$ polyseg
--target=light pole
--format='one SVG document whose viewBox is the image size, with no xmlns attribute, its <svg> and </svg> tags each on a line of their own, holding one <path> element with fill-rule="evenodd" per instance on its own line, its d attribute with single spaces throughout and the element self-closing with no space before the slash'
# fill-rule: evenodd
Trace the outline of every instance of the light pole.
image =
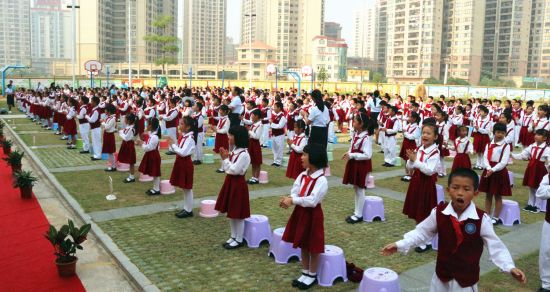
<svg viewBox="0 0 550 292">
<path fill-rule="evenodd" d="M 131 32 L 132 28 L 131 24 L 132 12 L 132 0 L 129 0 L 128 22 L 128 73 L 128 83 L 129 81 L 128 87 L 130 91 L 132 87 L 132 49 Z"/>
<path fill-rule="evenodd" d="M 76 86 L 76 8 L 80 8 L 81 7 L 76 5 L 76 0 L 72 0 L 72 5 L 67 5 L 67 8 L 71 8 L 72 17 L 73 39 L 72 61 L 72 80 L 73 88 L 77 87 Z"/>
<path fill-rule="evenodd" d="M 249 52 L 250 56 L 249 63 L 249 87 L 251 90 L 252 86 L 252 78 L 253 72 L 252 59 L 254 55 L 252 52 L 252 24 L 253 18 L 257 15 L 252 13 L 252 2 L 249 2 L 250 10 L 249 14 L 245 14 L 245 16 L 250 18 L 249 21 Z"/>
</svg>

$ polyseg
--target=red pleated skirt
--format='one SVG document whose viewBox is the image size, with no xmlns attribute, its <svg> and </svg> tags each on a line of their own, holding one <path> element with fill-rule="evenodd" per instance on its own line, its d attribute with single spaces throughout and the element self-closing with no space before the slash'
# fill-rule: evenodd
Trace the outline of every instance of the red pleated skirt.
<svg viewBox="0 0 550 292">
<path fill-rule="evenodd" d="M 77 133 L 76 121 L 74 119 L 66 120 L 66 121 L 64 125 L 64 133 L 68 135 L 76 135 Z"/>
<path fill-rule="evenodd" d="M 534 133 L 530 133 L 527 126 L 522 126 L 520 130 L 519 137 L 519 141 L 525 148 L 533 143 L 534 143 Z"/>
<path fill-rule="evenodd" d="M 231 219 L 245 219 L 250 217 L 249 193 L 247 184 L 244 176 L 230 175 L 226 175 L 224 183 L 218 195 L 215 207 L 216 210 L 222 213 L 227 213 L 227 217 Z"/>
<path fill-rule="evenodd" d="M 339 118 L 339 123 L 343 123 L 345 120 L 345 113 L 343 109 L 337 109 L 336 111 Z"/>
<path fill-rule="evenodd" d="M 114 133 L 110 133 L 105 131 L 103 132 L 103 136 L 102 153 L 104 153 L 111 154 L 116 152 L 115 136 Z"/>
<path fill-rule="evenodd" d="M 221 148 L 225 148 L 227 151 L 229 148 L 228 139 L 228 135 L 226 134 L 222 134 L 216 133 L 215 140 L 215 146 L 213 150 L 214 152 L 219 153 L 219 149 Z"/>
<path fill-rule="evenodd" d="M 59 112 L 58 123 L 60 127 L 65 127 L 65 124 L 67 120 L 66 121 L 66 116 L 60 113 Z"/>
<path fill-rule="evenodd" d="M 403 214 L 419 223 L 429 216 L 430 212 L 437 204 L 437 195 L 436 190 L 437 174 L 430 176 L 425 175 L 417 169 L 414 172 L 408 188 L 403 208 Z"/>
<path fill-rule="evenodd" d="M 439 154 L 440 152 L 440 157 L 446 157 L 450 155 L 449 149 L 445 147 L 444 149 L 443 144 L 443 138 L 440 134 L 436 142 L 438 144 Z"/>
<path fill-rule="evenodd" d="M 486 175 L 487 170 L 484 170 L 481 176 L 479 187 L 479 191 L 482 192 L 493 195 L 507 196 L 511 196 L 512 194 L 509 177 L 508 171 L 506 167 L 501 170 L 492 174 L 492 175 L 487 178 Z M 489 162 L 492 168 L 497 163 L 493 162 Z"/>
<path fill-rule="evenodd" d="M 145 118 L 143 118 L 137 121 L 137 134 L 138 136 L 144 133 L 145 129 Z"/>
<path fill-rule="evenodd" d="M 409 159 L 406 153 L 406 150 L 416 150 L 417 146 L 416 141 L 414 140 L 410 140 L 404 137 L 401 149 L 399 155 L 402 159 L 406 161 Z"/>
<path fill-rule="evenodd" d="M 372 164 L 371 160 L 361 160 L 349 159 L 346 164 L 345 171 L 342 182 L 344 184 L 349 184 L 357 186 L 361 188 L 366 188 L 366 183 L 368 174 L 372 171 Z"/>
<path fill-rule="evenodd" d="M 296 153 L 295 151 L 291 151 L 290 156 L 288 162 L 286 173 L 286 177 L 293 179 L 295 179 L 305 170 L 302 165 L 301 156 L 302 158 L 302 153 Z"/>
<path fill-rule="evenodd" d="M 251 138 L 249 138 L 248 150 L 251 160 L 251 164 L 255 166 L 261 165 L 263 163 L 261 146 L 260 145 L 259 140 Z"/>
<path fill-rule="evenodd" d="M 194 166 L 191 159 L 191 156 L 182 157 L 178 155 L 176 158 L 171 174 L 170 179 L 170 183 L 171 185 L 179 187 L 183 189 L 192 189 L 193 185 Z"/>
<path fill-rule="evenodd" d="M 122 141 L 121 147 L 120 147 L 118 155 L 118 162 L 132 165 L 136 163 L 136 154 L 135 145 L 133 140 L 129 141 Z"/>
<path fill-rule="evenodd" d="M 534 161 L 529 161 L 528 165 L 524 174 L 523 185 L 531 188 L 538 189 L 543 178 L 548 172 L 546 168 L 544 163 L 539 160 Z"/>
<path fill-rule="evenodd" d="M 485 148 L 490 142 L 490 140 L 489 135 L 485 134 L 481 134 L 475 131 L 472 135 L 474 139 L 473 144 L 473 149 L 475 153 L 484 153 L 485 149 Z"/>
<path fill-rule="evenodd" d="M 452 124 L 449 129 L 449 138 L 451 141 L 455 141 L 455 140 L 457 136 L 456 132 L 457 130 L 457 125 Z"/>
<path fill-rule="evenodd" d="M 148 175 L 152 177 L 160 177 L 161 175 L 161 158 L 158 149 L 156 149 L 151 151 L 145 152 L 138 169 L 141 173 Z"/>
<path fill-rule="evenodd" d="M 323 253 L 325 244 L 324 239 L 324 215 L 320 202 L 315 208 L 308 208 L 296 205 L 288 221 L 283 235 L 282 240 L 286 242 L 292 243 L 294 248 L 300 248 L 303 250 L 313 253 Z"/>
<path fill-rule="evenodd" d="M 453 161 L 452 167 L 452 171 L 456 170 L 454 169 L 463 168 L 470 169 L 471 167 L 471 161 L 469 155 L 466 153 L 457 153 Z"/>
</svg>

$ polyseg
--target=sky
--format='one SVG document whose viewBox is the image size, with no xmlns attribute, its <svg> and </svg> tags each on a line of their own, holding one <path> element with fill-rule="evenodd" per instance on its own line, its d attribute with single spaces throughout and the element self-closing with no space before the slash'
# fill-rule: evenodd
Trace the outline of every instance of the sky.
<svg viewBox="0 0 550 292">
<path fill-rule="evenodd" d="M 362 5 L 369 4 L 374 0 L 325 0 L 325 21 L 330 22 L 336 22 L 341 24 L 343 28 L 342 33 L 343 38 L 350 44 L 353 39 L 353 11 L 361 8 Z M 228 9 L 227 20 L 227 35 L 233 38 L 235 42 L 240 42 L 240 10 L 241 0 L 227 0 Z M 260 2 L 264 0 L 256 0 Z"/>
</svg>

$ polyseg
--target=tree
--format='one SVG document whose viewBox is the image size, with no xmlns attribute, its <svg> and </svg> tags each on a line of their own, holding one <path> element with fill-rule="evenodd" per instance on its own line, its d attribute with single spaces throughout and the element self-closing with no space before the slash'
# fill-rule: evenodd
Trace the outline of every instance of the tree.
<svg viewBox="0 0 550 292">
<path fill-rule="evenodd" d="M 463 79 L 458 78 L 454 78 L 452 77 L 447 79 L 447 85 L 470 85 L 468 81 Z"/>
<path fill-rule="evenodd" d="M 325 68 L 323 67 L 321 67 L 319 71 L 318 71 L 316 75 L 318 80 L 321 82 L 323 88 L 324 88 L 324 84 L 328 79 L 329 77 L 327 72 Z"/>
<path fill-rule="evenodd" d="M 443 82 L 433 77 L 431 77 L 426 79 L 425 79 L 423 83 L 424 84 L 443 84 Z"/>
<path fill-rule="evenodd" d="M 372 80 L 372 82 L 377 83 L 385 83 L 387 81 L 383 74 L 379 72 L 375 72 L 373 75 Z"/>
<path fill-rule="evenodd" d="M 156 61 L 155 60 L 156 65 L 162 65 L 162 71 L 165 75 L 165 65 L 170 64 L 177 64 L 177 59 L 175 56 L 175 54 L 179 49 L 177 45 L 177 37 L 168 35 L 166 35 L 166 30 L 168 26 L 172 24 L 173 20 L 171 16 L 164 15 L 155 20 L 152 24 L 158 33 L 159 34 L 150 34 L 145 36 L 144 40 L 151 43 L 155 43 L 159 47 L 161 54 Z"/>
</svg>

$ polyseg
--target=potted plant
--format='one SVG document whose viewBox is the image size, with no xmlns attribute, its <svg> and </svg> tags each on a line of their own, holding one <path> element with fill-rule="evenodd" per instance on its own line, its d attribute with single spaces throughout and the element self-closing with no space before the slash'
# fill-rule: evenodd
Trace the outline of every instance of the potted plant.
<svg viewBox="0 0 550 292">
<path fill-rule="evenodd" d="M 4 139 L 3 128 L 0 128 L 0 142 L 3 141 L 4 141 Z"/>
<path fill-rule="evenodd" d="M 10 140 L 5 139 L 5 140 L 2 141 L 2 143 L 4 154 L 8 155 L 11 151 L 11 148 L 13 144 L 14 143 Z"/>
<path fill-rule="evenodd" d="M 32 198 L 32 188 L 34 184 L 38 179 L 37 178 L 33 176 L 31 171 L 21 171 L 15 173 L 14 187 L 18 187 L 20 189 L 21 197 L 24 199 L 28 199 Z"/>
<path fill-rule="evenodd" d="M 75 275 L 76 263 L 78 259 L 75 255 L 77 249 L 83 250 L 82 244 L 87 239 L 87 235 L 91 228 L 91 224 L 86 224 L 79 228 L 74 225 L 73 221 L 69 219 L 67 224 L 63 225 L 58 231 L 52 224 L 44 236 L 48 239 L 54 248 L 56 258 L 55 262 L 57 266 L 59 275 L 62 277 L 69 277 Z"/>
<path fill-rule="evenodd" d="M 10 165 L 12 169 L 13 175 L 17 172 L 21 171 L 21 166 L 22 166 L 21 162 L 24 155 L 24 152 L 19 152 L 18 150 L 14 150 L 5 158 L 2 159 L 6 161 L 7 161 L 8 165 Z"/>
</svg>

